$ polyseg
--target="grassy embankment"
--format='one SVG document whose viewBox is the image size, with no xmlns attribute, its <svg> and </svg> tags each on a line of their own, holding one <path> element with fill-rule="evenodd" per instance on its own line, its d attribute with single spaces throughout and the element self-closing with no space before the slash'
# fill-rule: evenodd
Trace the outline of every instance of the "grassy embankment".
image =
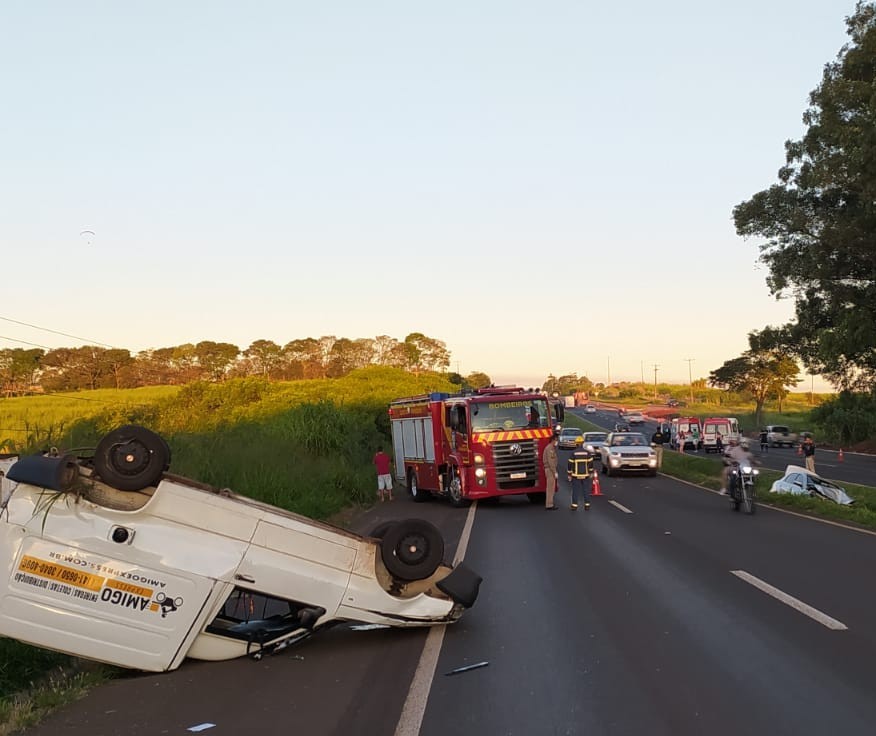
<svg viewBox="0 0 876 736">
<path fill-rule="evenodd" d="M 231 488 L 242 494 L 313 518 L 324 519 L 351 505 L 371 503 L 375 494 L 375 475 L 371 460 L 378 445 L 389 449 L 388 401 L 401 396 L 456 389 L 442 377 L 432 374 L 416 376 L 394 369 L 370 368 L 336 379 L 270 383 L 253 379 L 210 384 L 114 391 L 106 390 L 63 395 L 0 400 L 0 443 L 7 451 L 28 452 L 52 445 L 62 448 L 93 447 L 106 432 L 125 423 L 143 424 L 167 438 L 173 454 L 170 470 L 216 486 Z M 91 683 L 118 674 L 113 668 L 85 665 L 81 661 L 0 638 L 0 688 L 0 736 L 37 721 L 49 709 L 78 696 Z"/>
<path fill-rule="evenodd" d="M 759 494 L 759 502 L 796 511 L 800 513 L 859 525 L 876 530 L 876 488 L 845 482 L 839 483 L 857 502 L 852 506 L 840 506 L 830 501 L 806 496 L 793 496 L 789 494 L 772 494 L 768 492 L 773 482 L 784 475 L 778 471 L 761 468 L 756 487 Z M 718 457 L 693 454 L 680 454 L 668 449 L 664 451 L 662 473 L 715 490 L 720 488 L 722 464 Z M 580 427 L 586 431 L 606 431 L 589 421 L 567 414 L 567 424 Z"/>
</svg>

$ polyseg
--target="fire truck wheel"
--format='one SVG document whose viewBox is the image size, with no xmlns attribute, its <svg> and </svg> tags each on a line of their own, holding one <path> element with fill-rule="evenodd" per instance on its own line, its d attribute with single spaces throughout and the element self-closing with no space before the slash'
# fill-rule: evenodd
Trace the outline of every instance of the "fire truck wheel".
<svg viewBox="0 0 876 736">
<path fill-rule="evenodd" d="M 378 539 L 383 539 L 389 529 L 397 523 L 396 521 L 387 521 L 379 524 L 369 532 L 368 536 Z"/>
<path fill-rule="evenodd" d="M 412 498 L 416 502 L 424 502 L 428 497 L 427 493 L 418 488 L 417 480 L 415 471 L 413 469 L 409 469 L 407 479 L 407 483 L 408 491 Z"/>
<path fill-rule="evenodd" d="M 95 471 L 99 478 L 109 485 L 121 491 L 137 491 L 156 484 L 170 464 L 170 449 L 162 437 L 143 427 L 135 425 L 126 425 L 107 434 L 99 443 L 95 451 L 94 462 Z"/>
<path fill-rule="evenodd" d="M 546 493 L 533 492 L 526 494 L 528 499 L 531 503 L 536 504 L 544 505 L 546 501 Z"/>
<path fill-rule="evenodd" d="M 440 532 L 433 524 L 421 519 L 407 519 L 395 523 L 386 532 L 381 541 L 381 557 L 387 569 L 395 578 L 406 581 L 422 580 L 432 575 L 442 563 L 444 555 L 444 542 Z"/>
<path fill-rule="evenodd" d="M 449 486 L 449 494 L 451 502 L 454 507 L 465 507 L 470 505 L 470 500 L 463 496 L 462 482 L 459 476 L 455 472 Z"/>
</svg>

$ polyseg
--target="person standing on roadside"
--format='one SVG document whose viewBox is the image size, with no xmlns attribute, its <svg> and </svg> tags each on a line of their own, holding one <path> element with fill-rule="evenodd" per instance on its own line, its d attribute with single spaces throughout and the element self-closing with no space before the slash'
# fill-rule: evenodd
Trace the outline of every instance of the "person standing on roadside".
<svg viewBox="0 0 876 736">
<path fill-rule="evenodd" d="M 391 469 L 391 462 L 389 456 L 383 452 L 383 448 L 379 446 L 377 452 L 373 458 L 373 462 L 376 468 L 377 474 L 377 492 L 380 501 L 389 500 L 393 500 L 392 490 L 393 492 Z"/>
<path fill-rule="evenodd" d="M 677 434 L 677 449 L 679 453 L 684 454 L 685 442 L 686 440 L 684 431 L 679 430 Z"/>
<path fill-rule="evenodd" d="M 558 508 L 554 502 L 554 497 L 557 489 L 558 469 L 558 454 L 557 450 L 559 437 L 558 433 L 554 433 L 551 441 L 543 452 L 542 461 L 547 483 L 546 490 L 546 510 L 555 510 Z"/>
<path fill-rule="evenodd" d="M 805 462 L 805 466 L 808 471 L 815 474 L 815 446 L 812 437 L 807 436 L 804 441 L 801 447 Z"/>
<path fill-rule="evenodd" d="M 660 425 L 658 425 L 657 429 L 651 437 L 651 442 L 654 448 L 657 460 L 657 467 L 658 469 L 662 468 L 663 450 L 663 446 L 667 439 L 665 434 L 664 434 Z"/>
<path fill-rule="evenodd" d="M 724 449 L 724 445 L 722 436 L 719 432 L 716 436 L 716 445 L 715 443 L 716 452 L 723 455 Z"/>
<path fill-rule="evenodd" d="M 766 429 L 761 429 L 759 436 L 760 444 L 760 448 L 762 452 L 768 452 L 768 433 Z"/>
</svg>

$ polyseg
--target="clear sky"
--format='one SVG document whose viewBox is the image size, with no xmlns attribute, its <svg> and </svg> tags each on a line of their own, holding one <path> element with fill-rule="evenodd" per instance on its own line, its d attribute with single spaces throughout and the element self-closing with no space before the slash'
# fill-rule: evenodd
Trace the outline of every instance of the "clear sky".
<svg viewBox="0 0 876 736">
<path fill-rule="evenodd" d="M 203 340 L 229 341 L 245 348 L 255 339 L 288 340 L 326 335 L 353 338 L 421 332 L 448 344 L 453 370 L 486 372 L 497 381 L 540 385 L 549 373 L 586 375 L 595 380 L 647 380 L 688 381 L 688 357 L 696 379 L 746 349 L 749 330 L 783 322 L 793 313 L 792 304 L 769 297 L 756 244 L 735 236 L 731 208 L 775 182 L 787 139 L 801 137 L 808 95 L 847 39 L 844 18 L 854 11 L 854 0 L 772 0 L 629 2 L 474 0 L 430 4 L 398 0 L 300 2 L 47 2 L 35 1 L 0 5 L 0 315 L 135 351 Z M 77 345 L 74 340 L 0 321 L 0 347 Z"/>
</svg>

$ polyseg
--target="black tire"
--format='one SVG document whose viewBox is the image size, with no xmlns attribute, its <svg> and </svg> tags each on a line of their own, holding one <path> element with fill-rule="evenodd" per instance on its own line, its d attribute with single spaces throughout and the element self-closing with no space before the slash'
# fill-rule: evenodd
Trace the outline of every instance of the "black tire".
<svg viewBox="0 0 876 736">
<path fill-rule="evenodd" d="M 471 500 L 463 496 L 462 485 L 462 481 L 458 474 L 453 473 L 448 488 L 448 495 L 453 506 L 459 508 L 470 506 Z"/>
<path fill-rule="evenodd" d="M 99 443 L 95 452 L 94 461 L 95 472 L 102 481 L 121 491 L 137 491 L 156 484 L 170 464 L 171 455 L 169 447 L 163 438 L 146 428 L 135 425 L 126 425 L 107 434 Z"/>
<path fill-rule="evenodd" d="M 412 469 L 408 469 L 407 486 L 409 494 L 414 501 L 419 503 L 426 501 L 428 497 L 428 493 L 420 489 L 417 484 L 416 472 Z"/>
<path fill-rule="evenodd" d="M 658 473 L 656 469 L 649 471 L 648 475 L 650 476 L 648 477 L 656 477 Z"/>
<path fill-rule="evenodd" d="M 368 535 L 373 538 L 382 539 L 384 538 L 388 530 L 398 522 L 394 521 L 387 521 L 379 524 L 370 531 Z"/>
<path fill-rule="evenodd" d="M 531 492 L 526 494 L 529 501 L 534 504 L 539 504 L 544 505 L 546 501 L 546 492 Z"/>
<path fill-rule="evenodd" d="M 754 514 L 755 503 L 754 505 L 753 489 L 748 487 L 743 484 L 742 489 L 742 506 L 746 514 Z"/>
<path fill-rule="evenodd" d="M 408 519 L 394 523 L 386 532 L 381 541 L 381 556 L 385 566 L 393 577 L 405 581 L 422 580 L 432 575 L 442 563 L 444 555 L 444 542 L 440 532 L 433 524 L 421 519 Z"/>
</svg>

